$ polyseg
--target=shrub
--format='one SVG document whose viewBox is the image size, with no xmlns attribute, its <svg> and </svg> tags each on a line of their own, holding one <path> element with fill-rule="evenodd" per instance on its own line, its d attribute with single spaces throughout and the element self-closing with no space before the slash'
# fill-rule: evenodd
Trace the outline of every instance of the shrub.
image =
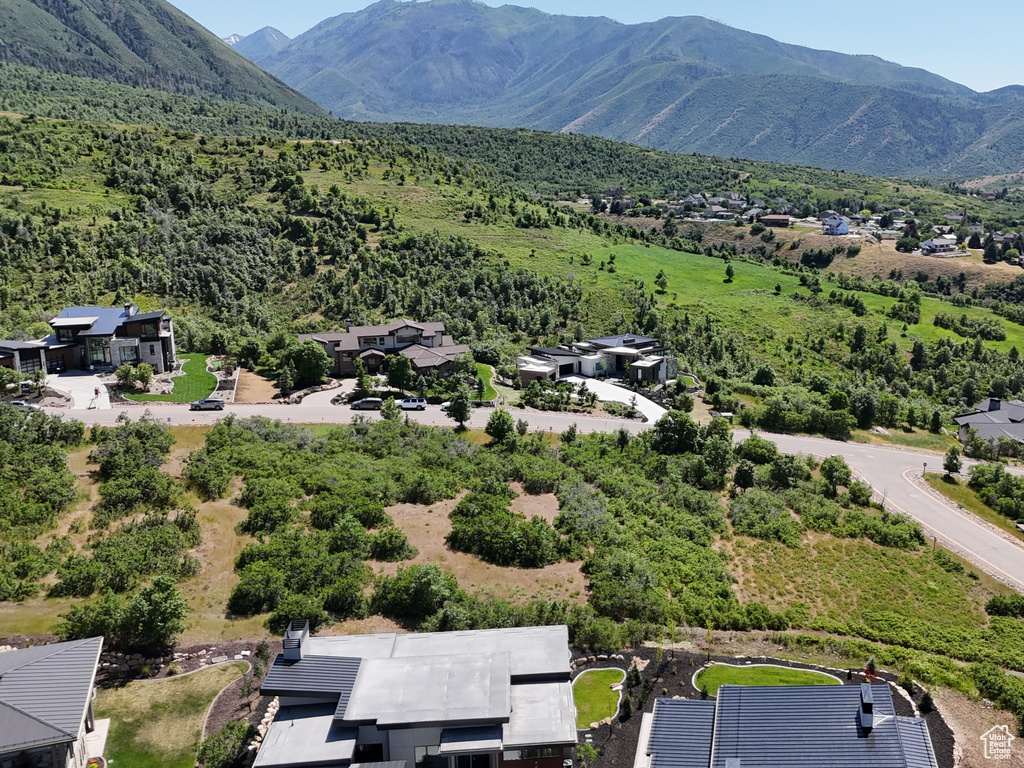
<svg viewBox="0 0 1024 768">
<path fill-rule="evenodd" d="M 382 575 L 377 578 L 371 601 L 371 609 L 393 618 L 423 619 L 437 611 L 446 602 L 454 598 L 459 592 L 457 581 L 453 575 L 444 571 L 436 562 L 404 568 L 400 566 L 397 573 L 393 576 Z"/>
<path fill-rule="evenodd" d="M 206 737 L 201 744 L 198 755 L 198 763 L 205 768 L 242 768 L 246 763 L 248 744 L 255 735 L 255 729 L 249 724 L 243 721 L 233 721 L 228 723 L 219 731 Z"/>
</svg>

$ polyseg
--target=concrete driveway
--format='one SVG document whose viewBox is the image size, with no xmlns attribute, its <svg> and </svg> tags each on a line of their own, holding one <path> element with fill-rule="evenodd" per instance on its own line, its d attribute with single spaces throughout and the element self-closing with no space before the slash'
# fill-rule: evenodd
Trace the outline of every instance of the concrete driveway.
<svg viewBox="0 0 1024 768">
<path fill-rule="evenodd" d="M 69 372 L 61 374 L 51 374 L 46 377 L 46 386 L 69 395 L 73 399 L 72 410 L 110 409 L 111 405 L 107 388 L 102 382 L 98 376 L 84 372 Z M 98 397 L 96 393 L 97 388 L 99 392 Z"/>
<path fill-rule="evenodd" d="M 562 381 L 570 381 L 577 387 L 581 382 L 585 382 L 588 388 L 597 394 L 599 400 L 603 402 L 617 402 L 628 406 L 635 395 L 637 410 L 647 417 L 648 422 L 653 423 L 668 411 L 663 407 L 644 397 L 607 381 L 577 376 L 567 376 L 560 379 Z"/>
</svg>

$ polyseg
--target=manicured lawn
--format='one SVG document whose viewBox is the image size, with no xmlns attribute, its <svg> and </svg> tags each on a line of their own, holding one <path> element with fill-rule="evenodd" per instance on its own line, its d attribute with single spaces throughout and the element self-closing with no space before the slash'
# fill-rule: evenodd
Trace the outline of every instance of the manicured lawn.
<svg viewBox="0 0 1024 768">
<path fill-rule="evenodd" d="M 106 748 L 106 759 L 115 766 L 130 768 L 191 768 L 195 765 L 203 723 L 207 710 L 217 693 L 244 673 L 247 665 L 240 663 L 220 665 L 178 678 L 155 681 L 136 681 L 119 688 L 100 688 L 95 703 L 96 718 L 111 718 L 111 728 Z"/>
<path fill-rule="evenodd" d="M 717 664 L 700 672 L 696 679 L 698 687 L 706 686 L 709 695 L 716 695 L 719 687 L 724 684 L 756 686 L 823 685 L 836 685 L 840 682 L 828 676 L 814 671 L 772 666 L 753 666 L 735 667 L 721 664 Z"/>
<path fill-rule="evenodd" d="M 687 387 L 693 387 L 697 386 L 697 382 L 690 376 L 681 376 L 677 378 L 684 383 Z"/>
<path fill-rule="evenodd" d="M 489 401 L 494 400 L 497 396 L 497 392 L 492 385 L 491 381 L 493 374 L 493 369 L 488 365 L 477 363 L 477 376 L 483 381 L 484 389 L 480 399 L 484 401 Z"/>
<path fill-rule="evenodd" d="M 161 401 L 185 403 L 209 397 L 217 386 L 217 378 L 206 370 L 206 354 L 182 354 L 178 356 L 185 360 L 184 367 L 185 375 L 174 378 L 174 388 L 171 394 L 160 395 L 144 394 L 128 395 L 129 399 L 141 402 Z"/>
<path fill-rule="evenodd" d="M 1020 539 L 1024 539 L 1024 534 L 1016 527 L 1015 522 L 985 504 L 975 491 L 962 481 L 939 473 L 927 473 L 924 478 L 930 486 L 954 503 L 962 506 L 979 517 Z"/>
<path fill-rule="evenodd" d="M 625 679 L 625 671 L 617 669 L 589 671 L 580 675 L 573 684 L 574 698 L 577 710 L 577 728 L 589 728 L 590 724 L 616 715 L 620 692 L 611 690 L 610 686 Z"/>
</svg>

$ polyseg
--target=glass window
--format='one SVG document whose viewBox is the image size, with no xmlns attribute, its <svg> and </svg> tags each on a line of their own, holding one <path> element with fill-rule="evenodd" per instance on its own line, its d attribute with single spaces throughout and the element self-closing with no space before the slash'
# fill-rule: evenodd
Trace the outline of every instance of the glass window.
<svg viewBox="0 0 1024 768">
<path fill-rule="evenodd" d="M 101 364 L 110 363 L 110 341 L 109 337 L 94 337 L 89 340 L 89 359 L 91 364 Z"/>
<path fill-rule="evenodd" d="M 155 345 L 151 344 L 149 346 L 149 354 L 151 357 L 155 355 Z"/>
<path fill-rule="evenodd" d="M 472 754 L 470 755 L 460 755 L 455 758 L 455 763 L 454 768 L 490 768 L 491 762 L 491 754 Z"/>
<path fill-rule="evenodd" d="M 120 347 L 120 362 L 124 364 L 125 363 L 135 364 L 138 360 L 138 348 L 133 346 L 131 347 Z"/>
<path fill-rule="evenodd" d="M 153 338 L 158 336 L 158 324 L 154 321 L 149 321 L 141 323 L 141 336 L 144 338 Z"/>
<path fill-rule="evenodd" d="M 65 343 L 73 341 L 73 329 L 62 328 L 57 330 L 57 337 L 60 342 L 65 342 Z"/>
</svg>

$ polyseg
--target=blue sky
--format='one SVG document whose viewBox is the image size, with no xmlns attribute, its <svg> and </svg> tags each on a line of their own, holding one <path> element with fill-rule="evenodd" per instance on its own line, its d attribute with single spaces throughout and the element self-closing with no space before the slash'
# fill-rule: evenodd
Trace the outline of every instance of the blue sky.
<svg viewBox="0 0 1024 768">
<path fill-rule="evenodd" d="M 784 42 L 853 54 L 871 54 L 908 66 L 921 67 L 980 91 L 1024 83 L 1024 57 L 1017 47 L 1016 37 L 1024 24 L 1024 4 L 1016 0 L 997 0 L 983 4 L 917 0 L 863 0 L 853 3 L 825 3 L 809 0 L 770 2 L 766 0 L 732 0 L 724 3 L 694 2 L 690 0 L 632 0 L 523 0 L 509 4 L 536 7 L 546 12 L 582 16 L 605 16 L 627 24 L 651 21 L 668 16 L 702 15 L 740 29 L 761 33 Z M 366 7 L 366 0 L 169 0 L 220 37 L 235 33 L 247 34 L 265 26 L 274 26 L 293 38 L 325 18 Z M 488 5 L 497 6 L 506 2 L 486 0 Z"/>
</svg>

